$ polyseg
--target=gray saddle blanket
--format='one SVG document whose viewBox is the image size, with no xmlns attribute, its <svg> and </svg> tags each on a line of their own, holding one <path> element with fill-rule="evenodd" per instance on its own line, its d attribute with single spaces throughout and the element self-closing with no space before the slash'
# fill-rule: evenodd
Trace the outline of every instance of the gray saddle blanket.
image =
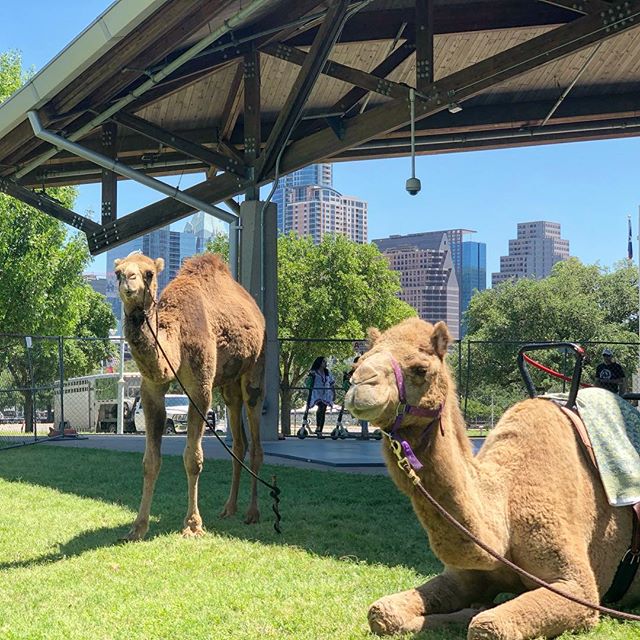
<svg viewBox="0 0 640 640">
<path fill-rule="evenodd" d="M 620 396 L 600 388 L 586 388 L 579 391 L 576 402 L 578 412 L 584 423 L 592 446 L 600 475 L 609 503 L 613 506 L 630 506 L 640 501 L 640 412 Z M 566 402 L 567 394 L 551 394 L 543 397 Z"/>
</svg>

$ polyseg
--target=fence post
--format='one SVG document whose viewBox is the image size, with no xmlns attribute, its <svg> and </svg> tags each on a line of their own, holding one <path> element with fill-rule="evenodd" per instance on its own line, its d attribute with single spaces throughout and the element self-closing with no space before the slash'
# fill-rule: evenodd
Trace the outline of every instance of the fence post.
<svg viewBox="0 0 640 640">
<path fill-rule="evenodd" d="M 34 439 L 37 439 L 37 434 L 34 419 L 34 405 L 35 399 L 33 373 L 32 356 L 31 352 L 32 346 L 32 336 L 25 336 L 25 340 L 27 355 L 27 360 L 29 380 L 29 400 L 28 407 L 24 407 L 29 410 L 29 416 L 25 411 L 25 434 L 28 426 L 32 431 Z"/>
<path fill-rule="evenodd" d="M 64 427 L 65 423 L 64 414 L 64 375 L 63 342 L 63 337 L 59 335 L 58 340 L 59 373 L 59 383 L 60 387 L 59 391 L 60 395 L 60 420 L 58 426 L 61 435 L 64 435 Z"/>
<path fill-rule="evenodd" d="M 122 435 L 124 432 L 124 394 L 125 390 L 124 367 L 124 339 L 124 305 L 121 305 L 121 320 L 120 324 L 121 328 L 119 343 L 119 375 L 117 391 L 117 412 L 116 433 Z"/>
</svg>

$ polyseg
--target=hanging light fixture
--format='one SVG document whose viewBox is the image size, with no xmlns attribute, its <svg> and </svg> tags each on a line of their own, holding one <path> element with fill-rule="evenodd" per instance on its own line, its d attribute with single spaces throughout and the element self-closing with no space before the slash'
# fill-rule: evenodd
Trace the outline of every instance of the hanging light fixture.
<svg viewBox="0 0 640 640">
<path fill-rule="evenodd" d="M 415 92 L 414 88 L 410 88 L 409 92 L 410 110 L 411 144 L 411 177 L 407 179 L 405 188 L 409 194 L 414 196 L 418 194 L 421 189 L 421 182 L 415 175 Z"/>
</svg>

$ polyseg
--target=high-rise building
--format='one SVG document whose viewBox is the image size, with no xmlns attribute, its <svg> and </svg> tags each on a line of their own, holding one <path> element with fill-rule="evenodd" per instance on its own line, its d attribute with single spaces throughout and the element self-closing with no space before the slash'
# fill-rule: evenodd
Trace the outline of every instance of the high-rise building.
<svg viewBox="0 0 640 640">
<path fill-rule="evenodd" d="M 459 288 L 447 233 L 440 231 L 403 235 L 393 235 L 388 238 L 372 240 L 387 258 L 392 269 L 399 272 L 402 287 L 399 297 L 415 308 L 421 318 L 432 323 L 445 321 L 454 340 L 460 337 L 460 310 Z"/>
<path fill-rule="evenodd" d="M 449 229 L 438 233 L 446 233 L 459 287 L 459 314 L 460 338 L 466 334 L 463 319 L 473 294 L 477 291 L 482 291 L 486 289 L 486 244 L 465 240 L 468 235 L 477 232 L 467 229 Z"/>
<path fill-rule="evenodd" d="M 164 270 L 158 275 L 158 295 L 162 291 L 169 281 L 175 277 L 184 259 L 204 251 L 206 244 L 206 239 L 197 236 L 185 227 L 184 232 L 172 231 L 168 226 L 151 232 L 108 251 L 107 256 L 107 279 L 106 294 L 107 300 L 111 305 L 115 316 L 119 324 L 121 311 L 121 303 L 114 271 L 114 261 L 119 258 L 123 258 L 135 251 L 139 251 L 154 259 L 163 257 L 165 264 Z"/>
<path fill-rule="evenodd" d="M 569 258 L 569 241 L 561 238 L 561 227 L 559 223 L 543 221 L 517 223 L 517 238 L 509 240 L 509 255 L 500 257 L 500 272 L 492 274 L 492 287 L 508 280 L 515 280 L 526 277 L 540 279 L 549 275 L 554 264 L 558 262 Z"/>
<path fill-rule="evenodd" d="M 458 276 L 460 291 L 460 317 L 461 337 L 466 336 L 466 324 L 464 318 L 464 314 L 467 310 L 472 297 L 475 292 L 486 290 L 486 244 L 472 241 L 464 241 L 462 244 L 462 252 L 461 267 L 458 272 Z"/>
<path fill-rule="evenodd" d="M 319 243 L 326 234 L 342 234 L 359 243 L 366 243 L 368 238 L 367 217 L 367 202 L 356 197 L 342 195 L 332 187 L 332 164 L 324 163 L 309 166 L 281 178 L 272 200 L 278 206 L 278 228 L 281 233 L 295 232 L 300 235 L 311 236 L 314 242 Z"/>
<path fill-rule="evenodd" d="M 188 234 L 192 234 L 198 238 L 200 238 L 206 242 L 212 237 L 219 234 L 227 235 L 227 225 L 222 221 L 209 214 L 202 212 L 198 212 L 189 219 L 185 225 L 184 229 L 184 233 Z"/>
</svg>

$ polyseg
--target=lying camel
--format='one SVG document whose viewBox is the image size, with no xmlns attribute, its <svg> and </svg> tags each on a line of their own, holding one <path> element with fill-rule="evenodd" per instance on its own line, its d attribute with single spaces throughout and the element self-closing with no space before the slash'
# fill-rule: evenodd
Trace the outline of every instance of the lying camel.
<svg viewBox="0 0 640 640">
<path fill-rule="evenodd" d="M 241 460 L 245 456 L 245 441 L 241 418 L 242 405 L 244 401 L 251 435 L 250 452 L 251 470 L 258 474 L 263 458 L 259 427 L 264 392 L 265 338 L 265 320 L 256 303 L 247 291 L 234 281 L 226 265 L 217 255 L 205 254 L 187 260 L 156 303 L 157 275 L 165 268 L 162 258 L 153 260 L 140 253 L 133 253 L 124 259 L 115 261 L 115 271 L 125 315 L 124 331 L 133 356 L 142 375 L 141 396 L 146 428 L 143 493 L 139 512 L 127 539 L 139 540 L 147 533 L 152 498 L 161 463 L 160 447 L 166 419 L 165 394 L 174 376 L 172 366 L 195 405 L 189 404 L 187 441 L 183 457 L 188 480 L 188 508 L 184 523 L 183 536 L 198 536 L 203 534 L 202 521 L 198 508 L 198 481 L 203 465 L 202 439 L 204 428 L 202 417 L 210 406 L 212 387 L 220 387 L 228 410 L 233 437 L 233 451 Z M 234 459 L 230 495 L 221 514 L 224 518 L 236 513 L 241 465 Z M 258 522 L 257 480 L 252 478 L 251 499 L 246 518 L 247 523 Z M 159 347 L 153 334 L 157 333 Z"/>
<path fill-rule="evenodd" d="M 488 437 L 478 455 L 474 457 L 459 406 L 456 388 L 445 358 L 451 339 L 445 323 L 430 324 L 413 317 L 384 332 L 370 330 L 370 348 L 356 363 L 344 406 L 357 418 L 368 420 L 388 433 L 392 429 L 400 401 L 399 383 L 405 387 L 406 403 L 431 416 L 406 414 L 400 431 L 423 466 L 418 474 L 426 488 L 457 520 L 489 546 L 535 576 L 567 592 L 597 604 L 609 588 L 619 562 L 631 542 L 632 510 L 610 507 L 596 472 L 581 448 L 568 418 L 550 400 L 528 399 L 509 409 Z M 468 640 L 523 640 L 588 629 L 598 623 L 598 613 L 536 586 L 493 558 L 454 528 L 422 497 L 400 468 L 386 437 L 382 446 L 390 475 L 399 489 L 410 497 L 416 515 L 426 531 L 432 549 L 445 566 L 443 573 L 416 588 L 381 598 L 370 607 L 368 617 L 371 630 L 380 635 L 420 631 L 453 622 L 468 623 Z M 640 572 L 622 602 L 627 605 L 640 600 Z M 503 592 L 517 596 L 495 607 L 494 599 Z"/>
</svg>

